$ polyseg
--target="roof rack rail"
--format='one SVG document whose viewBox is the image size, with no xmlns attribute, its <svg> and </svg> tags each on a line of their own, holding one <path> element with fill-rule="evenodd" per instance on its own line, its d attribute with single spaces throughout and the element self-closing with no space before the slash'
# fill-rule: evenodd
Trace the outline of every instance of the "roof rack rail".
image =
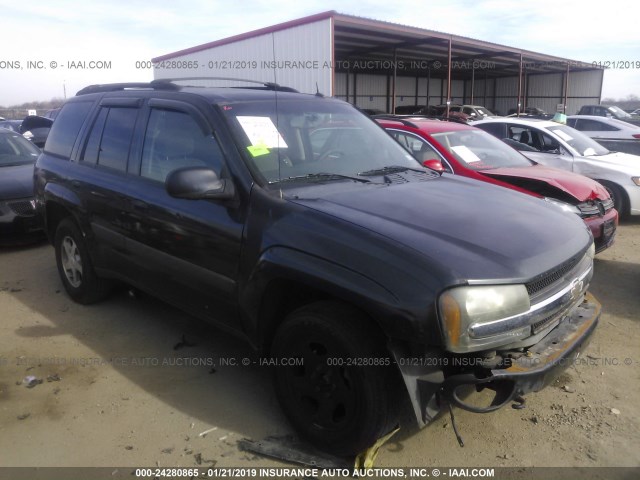
<svg viewBox="0 0 640 480">
<path fill-rule="evenodd" d="M 415 123 L 409 121 L 404 119 L 401 115 L 394 115 L 391 113 L 385 113 L 378 115 L 370 115 L 375 120 L 392 120 L 395 122 L 399 122 L 406 127 L 419 128 Z M 413 117 L 416 115 L 409 115 L 409 117 Z"/>
<path fill-rule="evenodd" d="M 196 77 L 168 78 L 158 79 L 151 82 L 167 82 L 173 84 L 174 82 L 185 81 L 200 80 L 198 81 L 215 80 L 236 81 L 250 83 L 260 85 L 260 87 L 229 87 L 232 88 L 245 88 L 250 89 L 273 90 L 298 93 L 298 91 L 290 87 L 283 86 L 273 82 L 264 82 L 264 81 L 248 79 L 232 77 L 217 77 L 198 76 Z"/>
<path fill-rule="evenodd" d="M 180 81 L 203 80 L 221 80 L 247 82 L 260 85 L 260 87 L 230 87 L 233 88 L 244 88 L 290 92 L 298 93 L 298 91 L 290 87 L 282 86 L 276 83 L 245 79 L 226 77 L 185 77 L 183 78 L 165 78 L 152 80 L 151 82 L 139 82 L 100 84 L 91 85 L 83 88 L 76 93 L 77 96 L 86 94 L 141 89 L 164 90 L 175 91 L 185 86 L 174 83 Z"/>
<path fill-rule="evenodd" d="M 81 95 L 95 93 L 100 93 L 127 90 L 142 89 L 165 90 L 178 90 L 180 87 L 171 83 L 155 80 L 150 82 L 133 82 L 125 83 L 97 84 L 85 87 L 77 92 L 76 95 Z"/>
<path fill-rule="evenodd" d="M 449 116 L 443 115 L 414 114 L 412 115 L 404 115 L 404 117 L 409 118 L 429 119 L 430 120 L 446 121 L 456 123 L 464 124 L 468 124 L 468 121 L 458 117 L 450 115 Z"/>
</svg>

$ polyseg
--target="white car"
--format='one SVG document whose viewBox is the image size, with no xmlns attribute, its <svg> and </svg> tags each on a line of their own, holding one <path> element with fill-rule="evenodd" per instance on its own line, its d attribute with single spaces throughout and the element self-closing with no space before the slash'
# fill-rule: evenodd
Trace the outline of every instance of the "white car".
<svg viewBox="0 0 640 480">
<path fill-rule="evenodd" d="M 519 150 L 530 159 L 541 164 L 579 173 L 598 181 L 608 190 L 621 217 L 628 214 L 640 216 L 640 156 L 617 152 L 612 152 L 581 132 L 571 127 L 550 121 L 518 118 L 503 118 L 499 119 L 488 119 L 473 125 L 494 135 Z"/>
<path fill-rule="evenodd" d="M 595 139 L 626 139 L 640 141 L 640 126 L 628 123 L 614 118 L 589 115 L 576 115 L 567 117 L 567 125 L 568 125 L 584 133 L 588 136 Z"/>
</svg>

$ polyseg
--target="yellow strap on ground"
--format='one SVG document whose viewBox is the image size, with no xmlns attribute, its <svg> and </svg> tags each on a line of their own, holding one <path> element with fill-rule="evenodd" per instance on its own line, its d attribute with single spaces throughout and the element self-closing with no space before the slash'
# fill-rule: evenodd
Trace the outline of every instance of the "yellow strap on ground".
<svg viewBox="0 0 640 480">
<path fill-rule="evenodd" d="M 397 428 L 377 440 L 373 445 L 356 456 L 354 468 L 357 470 L 365 469 L 366 470 L 373 468 L 375 460 L 380 448 L 394 435 L 401 429 L 398 426 Z"/>
</svg>

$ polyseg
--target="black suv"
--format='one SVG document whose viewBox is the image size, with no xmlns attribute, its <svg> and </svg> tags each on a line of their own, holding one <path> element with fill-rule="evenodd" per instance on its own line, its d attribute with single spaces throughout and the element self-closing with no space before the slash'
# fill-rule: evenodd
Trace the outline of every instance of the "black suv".
<svg viewBox="0 0 640 480">
<path fill-rule="evenodd" d="M 578 216 L 520 193 L 424 168 L 372 120 L 347 103 L 318 95 L 302 95 L 274 85 L 249 88 L 179 87 L 175 81 L 156 81 L 149 83 L 87 86 L 61 108 L 35 169 L 36 207 L 54 246 L 59 273 L 67 293 L 80 304 L 105 298 L 113 281 L 128 283 L 241 336 L 280 367 L 274 367 L 275 389 L 287 416 L 301 435 L 323 449 L 344 455 L 358 453 L 397 425 L 399 399 L 409 397 L 419 425 L 424 426 L 448 403 L 476 412 L 489 412 L 543 387 L 557 370 L 566 367 L 595 330 L 601 306 L 586 292 L 593 272 L 594 240 Z M 495 394 L 486 406 L 475 404 L 473 389 Z"/>
</svg>

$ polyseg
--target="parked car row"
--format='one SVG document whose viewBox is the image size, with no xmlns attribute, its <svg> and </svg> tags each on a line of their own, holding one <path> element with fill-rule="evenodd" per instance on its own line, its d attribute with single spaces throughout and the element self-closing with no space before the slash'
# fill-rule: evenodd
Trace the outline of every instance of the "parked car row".
<svg viewBox="0 0 640 480">
<path fill-rule="evenodd" d="M 379 119 L 392 135 L 347 103 L 322 96 L 294 93 L 272 84 L 247 89 L 188 87 L 167 80 L 144 84 L 93 85 L 82 90 L 61 108 L 34 169 L 35 209 L 53 246 L 60 278 L 68 295 L 81 304 L 105 299 L 115 281 L 127 283 L 246 339 L 260 354 L 276 359 L 275 388 L 284 412 L 300 435 L 321 449 L 342 455 L 357 454 L 397 426 L 402 399 L 407 397 L 419 426 L 425 426 L 450 404 L 474 412 L 488 412 L 523 399 L 523 395 L 543 388 L 586 346 L 598 323 L 601 305 L 588 292 L 596 246 L 586 223 L 588 206 L 596 207 L 604 223 L 599 248 L 613 239 L 614 212 L 607 204 L 607 190 L 570 174 L 547 179 L 548 172 L 478 129 L 446 122 Z M 479 405 L 470 397 L 483 390 L 495 393 L 487 405 Z M 277 360 L 299 358 L 294 364 Z"/>
<path fill-rule="evenodd" d="M 476 124 L 476 126 L 507 142 L 535 162 L 560 169 L 581 174 L 600 182 L 608 191 L 621 217 L 640 214 L 640 157 L 620 152 L 612 152 L 578 130 L 550 121 L 513 118 L 493 119 Z"/>
<path fill-rule="evenodd" d="M 514 149 L 479 129 L 466 125 L 415 118 L 410 120 L 391 117 L 376 117 L 379 123 L 420 161 L 429 167 L 441 171 L 473 178 L 530 194 L 580 216 L 592 231 L 598 253 L 612 244 L 618 221 L 618 214 L 614 207 L 614 202 L 605 188 L 600 184 L 584 176 L 541 165 L 527 158 Z"/>
</svg>

